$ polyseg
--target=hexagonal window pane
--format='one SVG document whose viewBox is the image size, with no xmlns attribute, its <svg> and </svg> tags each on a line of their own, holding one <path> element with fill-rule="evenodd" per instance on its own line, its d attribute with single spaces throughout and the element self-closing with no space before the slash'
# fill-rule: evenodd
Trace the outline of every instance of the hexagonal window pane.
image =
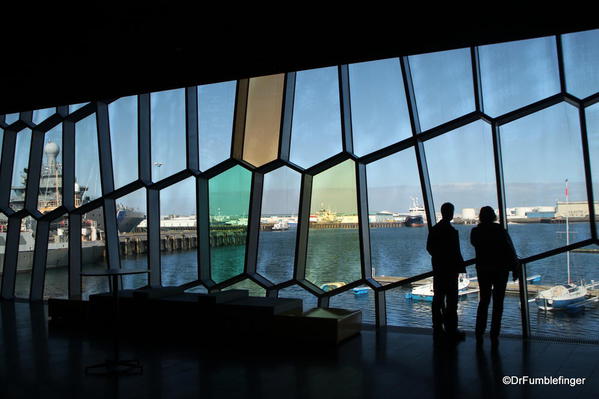
<svg viewBox="0 0 599 399">
<path fill-rule="evenodd" d="M 497 205 L 496 185 L 491 128 L 488 124 L 482 121 L 477 121 L 425 142 L 425 148 L 430 179 L 436 211 L 437 222 L 441 219 L 440 210 L 442 203 L 451 202 L 455 207 L 454 223 L 459 223 L 468 225 L 476 222 L 479 209 L 483 206 L 490 206 L 496 209 Z"/>
<path fill-rule="evenodd" d="M 160 223 L 161 237 L 161 280 L 163 286 L 176 286 L 198 279 L 197 266 L 197 234 L 196 191 L 195 178 L 191 177 L 161 190 L 160 195 L 160 207 L 161 219 Z"/>
<path fill-rule="evenodd" d="M 217 284 L 243 272 L 245 259 L 245 248 L 247 232 L 252 173 L 241 166 L 236 166 L 209 180 L 209 195 L 211 262 L 211 270 L 212 278 Z"/>
<path fill-rule="evenodd" d="M 121 98 L 109 104 L 108 108 L 110 125 L 111 149 L 113 166 L 114 182 L 115 190 L 137 179 L 138 177 L 138 141 L 137 137 L 138 133 L 137 116 L 137 96 L 130 96 Z"/>
<path fill-rule="evenodd" d="M 409 59 L 421 129 L 426 130 L 471 112 L 475 110 L 472 74 L 472 65 L 470 50 L 468 48 L 411 56 Z"/>
<path fill-rule="evenodd" d="M 108 266 L 106 255 L 106 251 L 104 221 L 104 210 L 102 206 L 87 213 L 82 216 L 81 240 L 81 250 L 82 272 L 97 272 L 106 270 Z M 100 293 L 109 291 L 108 277 L 82 277 L 82 295 L 83 299 L 87 300 L 91 294 Z"/>
<path fill-rule="evenodd" d="M 509 230 L 519 255 L 525 257 L 588 238 L 590 234 L 588 219 L 589 214 L 582 151 L 578 110 L 566 103 L 562 103 L 510 123 L 501 128 L 501 141 L 508 222 L 513 222 L 509 226 Z M 568 215 L 569 235 L 561 234 L 565 229 L 566 216 Z"/>
<path fill-rule="evenodd" d="M 293 115 L 290 160 L 303 168 L 307 168 L 332 156 L 342 151 L 341 125 L 339 95 L 338 73 L 336 67 L 324 68 L 297 72 Z"/>
<path fill-rule="evenodd" d="M 146 221 L 146 189 L 140 189 L 131 193 L 116 200 L 117 213 L 116 216 L 120 245 L 121 267 L 125 269 L 146 269 L 148 264 L 147 257 L 147 228 L 139 227 L 141 223 Z M 147 284 L 148 274 L 137 274 L 133 275 L 123 276 L 123 285 L 125 289 L 134 288 L 138 288 Z"/>
<path fill-rule="evenodd" d="M 62 172 L 62 156 L 61 149 L 63 142 L 62 123 L 45 133 L 44 146 L 44 150 L 39 185 L 38 203 L 37 207 L 40 212 L 45 213 L 53 210 L 62 204 L 62 189 L 63 185 Z"/>
<path fill-rule="evenodd" d="M 10 114 L 6 114 L 5 117 L 5 122 L 8 126 L 9 125 L 19 120 L 19 113 L 14 113 Z"/>
<path fill-rule="evenodd" d="M 77 207 L 101 196 L 102 194 L 100 172 L 98 140 L 96 120 L 95 113 L 76 123 L 75 128 L 75 175 L 74 198 L 75 206 Z"/>
<path fill-rule="evenodd" d="M 599 160 L 599 104 L 595 104 L 585 110 L 587 125 L 587 131 L 591 164 L 592 177 L 595 212 L 595 222 L 599 221 L 599 162 L 596 160 Z M 596 222 L 596 227 L 599 231 L 599 227 Z"/>
<path fill-rule="evenodd" d="M 331 308 L 336 308 L 356 310 L 361 310 L 362 314 L 362 323 L 371 324 L 375 324 L 376 320 L 375 309 L 375 292 L 369 287 L 364 285 L 338 294 L 331 297 L 329 304 Z"/>
<path fill-rule="evenodd" d="M 200 165 L 200 169 L 203 171 L 229 158 L 231 153 L 231 144 L 235 103 L 236 81 L 198 86 L 199 143 Z"/>
<path fill-rule="evenodd" d="M 399 59 L 394 58 L 389 59 L 352 64 L 349 67 L 351 99 L 351 111 L 354 151 L 357 156 L 362 156 L 412 136 Z"/>
<path fill-rule="evenodd" d="M 279 134 L 281 125 L 283 94 L 285 74 L 278 74 L 249 79 L 248 95 L 243 146 L 243 159 L 254 166 L 258 167 L 278 158 Z"/>
<path fill-rule="evenodd" d="M 33 264 L 33 258 L 35 246 L 37 222 L 30 216 L 21 219 L 21 227 L 19 241 L 19 246 L 17 260 L 17 269 L 15 287 L 15 297 L 29 299 Z"/>
<path fill-rule="evenodd" d="M 356 186 L 355 171 L 355 163 L 351 160 L 347 160 L 313 177 L 312 187 L 310 224 L 308 238 L 306 269 L 306 278 L 318 286 L 330 283 L 349 283 L 361 278 Z"/>
<path fill-rule="evenodd" d="M 480 67 L 481 72 L 483 104 L 484 112 L 493 117 L 501 115 L 545 98 L 560 92 L 560 87 L 555 36 L 481 46 L 479 47 Z"/>
<path fill-rule="evenodd" d="M 596 266 L 596 261 L 598 246 L 594 245 L 566 253 L 562 253 L 551 257 L 527 264 L 527 276 L 532 279 L 528 282 L 528 288 L 530 303 L 530 318 L 531 334 L 536 335 L 553 337 L 598 340 L 599 336 L 594 319 L 597 309 L 596 303 L 589 301 L 590 295 L 597 295 L 597 281 L 599 281 L 599 273 Z M 564 291 L 568 298 L 564 300 Z"/>
<path fill-rule="evenodd" d="M 164 91 L 151 93 L 151 141 L 152 181 L 158 181 L 186 168 L 187 163 L 186 158 L 186 133 L 185 110 L 185 89 L 176 89 L 174 90 Z"/>
<path fill-rule="evenodd" d="M 50 107 L 52 108 L 48 108 L 36 110 L 33 111 L 32 121 L 36 124 L 40 124 L 41 123 L 56 113 L 56 108 L 54 107 Z"/>
<path fill-rule="evenodd" d="M 599 47 L 596 45 L 599 40 L 599 29 L 562 35 L 562 43 L 567 92 L 582 99 L 599 91 Z"/>
<path fill-rule="evenodd" d="M 10 207 L 17 211 L 24 208 L 25 197 L 28 174 L 28 167 L 32 133 L 30 129 L 25 129 L 17 133 L 13 169 L 12 184 L 10 202 Z"/>
<path fill-rule="evenodd" d="M 303 303 L 303 311 L 305 312 L 318 306 L 317 297 L 302 288 L 298 285 L 292 285 L 292 286 L 279 290 L 279 298 L 292 298 L 301 299 Z"/>
<path fill-rule="evenodd" d="M 251 280 L 245 279 L 240 282 L 234 284 L 223 289 L 223 291 L 235 289 L 248 290 L 250 296 L 259 296 L 264 297 L 266 294 L 266 290 Z"/>
<path fill-rule="evenodd" d="M 422 193 L 414 148 L 410 148 L 367 165 L 368 198 L 370 227 L 370 239 L 373 276 L 394 276 L 407 277 L 431 270 L 430 256 L 426 251 L 426 243 L 428 231 L 425 210 L 422 200 Z M 395 178 L 389 179 L 390 172 Z"/>
<path fill-rule="evenodd" d="M 44 288 L 44 299 L 53 298 L 68 298 L 68 267 L 69 261 L 68 257 L 69 245 L 69 224 L 67 215 L 64 215 L 50 222 L 49 238 L 48 242 Z"/>
<path fill-rule="evenodd" d="M 84 106 L 88 104 L 88 102 L 82 102 L 84 103 L 80 103 L 71 105 L 68 106 L 69 110 L 69 113 L 72 113 L 76 111 Z"/>
<path fill-rule="evenodd" d="M 301 180 L 300 174 L 286 167 L 282 167 L 265 175 L 264 180 L 261 217 L 261 225 L 258 250 L 257 271 L 273 282 L 279 283 L 293 278 L 293 273 L 297 228 L 297 221 Z"/>
</svg>

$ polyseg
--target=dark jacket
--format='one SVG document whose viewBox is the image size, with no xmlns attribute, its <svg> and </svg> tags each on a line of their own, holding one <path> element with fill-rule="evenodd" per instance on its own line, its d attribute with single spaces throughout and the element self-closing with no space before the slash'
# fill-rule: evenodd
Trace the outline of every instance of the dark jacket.
<svg viewBox="0 0 599 399">
<path fill-rule="evenodd" d="M 432 257 L 433 273 L 465 273 L 464 261 L 461 253 L 459 241 L 459 235 L 456 229 L 452 227 L 448 220 L 443 219 L 430 229 L 427 241 L 427 250 Z"/>
<path fill-rule="evenodd" d="M 477 268 L 484 270 L 503 270 L 517 272 L 518 262 L 518 258 L 511 239 L 506 230 L 500 225 L 496 223 L 482 223 L 472 229 L 471 234 L 471 244 L 474 246 L 476 254 L 476 262 Z"/>
</svg>

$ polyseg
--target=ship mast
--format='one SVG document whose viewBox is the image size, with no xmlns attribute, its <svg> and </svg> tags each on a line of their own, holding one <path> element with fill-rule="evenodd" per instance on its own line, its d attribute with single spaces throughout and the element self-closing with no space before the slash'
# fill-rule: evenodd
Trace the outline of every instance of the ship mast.
<svg viewBox="0 0 599 399">
<path fill-rule="evenodd" d="M 569 244 L 569 226 L 568 211 L 568 207 L 567 205 L 569 201 L 568 184 L 568 179 L 566 179 L 565 182 L 566 186 L 565 190 L 566 204 L 566 245 L 567 247 Z M 567 261 L 567 283 L 569 284 L 571 283 L 570 266 L 570 251 L 566 251 Z"/>
</svg>

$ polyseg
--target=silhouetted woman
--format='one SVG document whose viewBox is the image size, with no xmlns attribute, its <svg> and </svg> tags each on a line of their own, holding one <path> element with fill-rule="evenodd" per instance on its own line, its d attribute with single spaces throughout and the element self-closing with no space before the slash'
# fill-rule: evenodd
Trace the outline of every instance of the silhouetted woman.
<svg viewBox="0 0 599 399">
<path fill-rule="evenodd" d="M 477 343 L 481 343 L 486 328 L 488 309 L 491 298 L 493 298 L 493 305 L 490 335 L 493 344 L 497 344 L 501 326 L 501 321 L 506 287 L 510 271 L 512 271 L 514 281 L 517 277 L 519 262 L 511 238 L 505 229 L 495 222 L 497 217 L 492 207 L 486 206 L 480 209 L 479 218 L 479 224 L 471 231 L 471 244 L 475 247 L 476 257 L 476 267 L 479 286 L 479 301 L 476 324 L 476 335 Z"/>
</svg>

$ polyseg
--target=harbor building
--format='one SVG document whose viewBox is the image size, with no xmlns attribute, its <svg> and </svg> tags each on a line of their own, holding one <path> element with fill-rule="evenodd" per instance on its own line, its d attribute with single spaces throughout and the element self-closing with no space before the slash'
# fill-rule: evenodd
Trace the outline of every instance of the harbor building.
<svg viewBox="0 0 599 399">
<path fill-rule="evenodd" d="M 43 3 L 14 12 L 5 4 L 3 30 L 29 34 L 6 36 L 0 103 L 0 374 L 3 398 L 42 397 L 371 398 L 387 398 L 398 392 L 420 397 L 478 398 L 491 392 L 498 397 L 546 398 L 549 391 L 560 397 L 596 397 L 599 393 L 599 285 L 597 220 L 587 208 L 595 196 L 599 107 L 599 24 L 569 21 L 561 12 L 556 22 L 517 10 L 508 19 L 491 10 L 480 22 L 469 11 L 435 21 L 427 4 L 369 32 L 334 25 L 337 19 L 309 19 L 313 40 L 289 15 L 236 21 L 227 14 L 200 14 L 146 4 L 144 8 L 94 9 L 81 15 Z M 482 205 L 505 207 L 496 213 L 511 237 L 522 265 L 508 285 L 499 344 L 485 335 L 477 346 L 475 334 L 479 287 L 470 233 Z M 454 223 L 466 263 L 466 276 L 458 276 L 459 324 L 466 340 L 434 339 L 431 327 L 432 269 L 426 247 L 428 229 L 438 222 L 441 203 L 449 201 L 459 206 Z M 585 183 L 575 195 L 587 201 L 555 203 L 556 189 L 566 180 Z M 201 21 L 220 20 L 220 30 Z"/>
</svg>

